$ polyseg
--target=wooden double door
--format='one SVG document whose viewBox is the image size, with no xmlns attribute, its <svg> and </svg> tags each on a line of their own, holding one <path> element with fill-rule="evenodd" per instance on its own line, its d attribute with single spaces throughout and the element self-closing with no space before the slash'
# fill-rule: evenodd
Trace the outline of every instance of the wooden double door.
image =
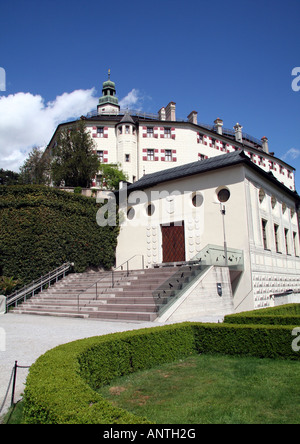
<svg viewBox="0 0 300 444">
<path fill-rule="evenodd" d="M 173 223 L 169 225 L 161 225 L 162 233 L 162 238 L 163 260 L 164 263 L 171 262 L 180 262 L 185 261 L 185 242 L 184 225 L 183 221 L 177 225 Z"/>
</svg>

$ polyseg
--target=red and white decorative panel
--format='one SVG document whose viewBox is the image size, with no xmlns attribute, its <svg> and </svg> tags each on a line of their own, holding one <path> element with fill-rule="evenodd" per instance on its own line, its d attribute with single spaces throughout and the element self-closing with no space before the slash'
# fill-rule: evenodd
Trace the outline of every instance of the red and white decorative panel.
<svg viewBox="0 0 300 444">
<path fill-rule="evenodd" d="M 207 146 L 212 147 L 212 138 L 206 135 L 204 135 L 203 138 L 203 144 Z"/>
<path fill-rule="evenodd" d="M 223 151 L 223 142 L 219 141 L 221 140 L 216 140 L 215 143 L 215 148 L 218 150 Z"/>
<path fill-rule="evenodd" d="M 159 128 L 158 127 L 154 127 L 153 135 L 154 133 L 154 138 L 158 138 L 159 132 Z"/>
<path fill-rule="evenodd" d="M 235 151 L 235 150 L 234 146 L 230 145 L 231 144 L 226 144 L 226 152 L 229 153 Z"/>
<path fill-rule="evenodd" d="M 103 154 L 103 161 L 104 163 L 108 163 L 108 151 L 104 151 Z"/>
<path fill-rule="evenodd" d="M 177 161 L 177 151 L 176 150 L 172 150 L 172 161 L 175 162 Z"/>
<path fill-rule="evenodd" d="M 143 126 L 142 129 L 142 137 L 145 138 L 147 137 L 147 127 Z"/>
<path fill-rule="evenodd" d="M 171 128 L 171 138 L 175 140 L 176 136 L 175 132 L 175 128 L 173 128 L 175 127 Z"/>
<path fill-rule="evenodd" d="M 92 137 L 95 138 L 108 138 L 108 127 L 99 127 L 99 131 L 97 127 L 93 127 L 92 130 Z"/>
</svg>

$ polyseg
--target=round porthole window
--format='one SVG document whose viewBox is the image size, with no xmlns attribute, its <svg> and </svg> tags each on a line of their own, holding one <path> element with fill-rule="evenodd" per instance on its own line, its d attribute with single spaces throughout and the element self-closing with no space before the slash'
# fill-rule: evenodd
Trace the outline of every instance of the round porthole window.
<svg viewBox="0 0 300 444">
<path fill-rule="evenodd" d="M 219 202 L 224 203 L 228 201 L 230 197 L 230 192 L 227 188 L 223 188 L 218 191 L 217 195 Z"/>
<path fill-rule="evenodd" d="M 204 198 L 203 200 L 203 196 L 202 194 L 198 192 L 194 192 L 192 195 L 192 202 L 193 206 L 197 208 L 201 206 L 203 202 Z"/>
<path fill-rule="evenodd" d="M 133 207 L 130 207 L 127 212 L 127 218 L 128 220 L 132 220 L 133 219 L 135 215 L 135 211 Z"/>
<path fill-rule="evenodd" d="M 152 216 L 153 215 L 155 210 L 155 206 L 153 204 L 149 204 L 146 209 L 147 214 L 148 216 Z"/>
</svg>

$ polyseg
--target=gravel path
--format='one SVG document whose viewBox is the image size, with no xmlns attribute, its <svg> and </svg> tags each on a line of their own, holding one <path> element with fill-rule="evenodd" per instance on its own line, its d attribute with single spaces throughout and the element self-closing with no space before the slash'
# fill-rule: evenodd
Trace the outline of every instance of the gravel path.
<svg viewBox="0 0 300 444">
<path fill-rule="evenodd" d="M 3 402 L 15 362 L 16 360 L 20 366 L 29 366 L 34 363 L 39 356 L 58 345 L 87 337 L 98 336 L 118 332 L 157 326 L 166 324 L 151 323 L 149 322 L 142 323 L 126 322 L 109 322 L 96 320 L 56 317 L 39 316 L 16 314 L 7 314 L 0 317 L 0 408 Z M 18 368 L 15 395 L 15 402 L 22 397 L 28 371 L 27 369 Z M 11 396 L 11 388 L 5 404 L 0 416 L 3 416 L 10 406 Z M 193 319 L 193 321 L 210 322 L 214 322 L 223 321 L 220 317 L 211 318 Z"/>
</svg>

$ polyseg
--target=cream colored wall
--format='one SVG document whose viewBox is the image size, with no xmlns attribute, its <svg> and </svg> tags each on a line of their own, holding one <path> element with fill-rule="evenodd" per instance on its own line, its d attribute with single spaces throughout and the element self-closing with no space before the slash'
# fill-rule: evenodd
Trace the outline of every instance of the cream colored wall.
<svg viewBox="0 0 300 444">
<path fill-rule="evenodd" d="M 148 126 L 159 127 L 158 137 L 143 137 L 143 125 L 141 122 L 135 136 L 124 134 L 125 125 L 124 123 L 122 136 L 118 134 L 115 122 L 104 121 L 98 123 L 99 125 L 108 127 L 108 138 L 93 138 L 98 150 L 108 150 L 108 163 L 121 163 L 123 170 L 129 175 L 129 181 L 132 181 L 133 175 L 137 180 L 144 175 L 197 161 L 199 153 L 208 158 L 218 156 L 226 153 L 221 148 L 217 149 L 217 145 L 211 147 L 209 138 L 204 136 L 199 144 L 198 141 L 198 129 L 192 125 L 183 124 L 179 122 L 157 122 Z M 269 159 L 274 161 L 273 157 L 261 151 L 260 155 L 266 158 L 260 166 L 259 154 L 253 154 L 252 161 L 266 172 L 271 171 L 278 180 L 283 183 L 290 189 L 294 190 L 294 173 L 288 174 L 287 168 L 282 165 L 282 169 L 280 169 L 279 163 L 274 162 L 274 169 L 270 170 Z M 165 127 L 175 128 L 175 139 L 169 138 L 160 138 L 160 128 Z M 164 155 L 161 150 L 167 149 L 175 151 L 176 161 L 169 162 L 160 160 Z M 145 149 L 153 149 L 158 151 L 154 154 L 159 160 L 147 161 L 143 160 Z M 234 140 L 231 145 L 229 142 L 226 147 L 226 152 L 234 152 Z M 93 126 L 97 126 L 97 121 L 88 125 L 88 130 L 91 134 Z M 130 154 L 131 159 L 129 163 L 125 162 L 125 153 Z M 245 154 L 249 156 L 251 151 L 245 148 Z M 216 133 L 214 139 L 218 141 L 218 136 Z"/>
<path fill-rule="evenodd" d="M 249 238 L 253 288 L 254 307 L 259 308 L 271 306 L 275 303 L 270 295 L 292 289 L 296 293 L 300 291 L 300 269 L 299 246 L 299 237 L 297 216 L 296 211 L 293 216 L 291 210 L 295 208 L 294 200 L 285 193 L 264 180 L 258 180 L 249 169 L 246 174 L 245 187 L 249 204 L 248 209 Z M 267 230 L 268 250 L 264 249 L 262 233 L 262 218 L 268 222 Z M 276 247 L 274 229 L 274 224 L 278 225 L 279 229 L 279 252 L 276 251 Z M 289 229 L 288 241 L 289 245 L 289 251 L 287 255 L 285 244 L 284 229 Z M 263 202 L 259 202 L 259 192 L 262 188 L 266 194 Z M 293 233 L 296 233 L 296 252 L 294 248 Z M 272 196 L 276 201 L 276 205 L 272 209 Z"/>
<path fill-rule="evenodd" d="M 226 203 L 225 228 L 227 243 L 227 247 L 243 250 L 245 255 L 245 266 L 248 270 L 243 276 L 235 294 L 235 304 L 239 305 L 244 296 L 251 291 L 251 280 L 249 266 L 249 249 L 247 229 L 247 218 L 242 167 L 224 169 L 217 171 L 162 184 L 144 192 L 134 192 L 129 197 L 130 202 L 128 205 L 133 207 L 135 211 L 135 218 L 129 222 L 125 217 L 125 222 L 121 227 L 117 249 L 117 267 L 130 257 L 136 255 L 144 255 L 146 267 L 161 263 L 163 258 L 161 224 L 184 221 L 185 231 L 185 242 L 186 260 L 191 260 L 208 244 L 223 246 L 224 242 L 223 222 L 217 195 L 220 188 L 224 186 L 228 188 L 231 194 L 230 200 Z M 203 202 L 200 208 L 195 208 L 192 203 L 192 197 L 195 190 L 203 195 Z M 147 216 L 146 209 L 149 202 L 155 204 L 155 211 L 152 217 Z M 252 299 L 250 296 L 243 305 L 244 309 L 252 309 Z M 140 258 L 136 261 L 140 263 Z"/>
</svg>

